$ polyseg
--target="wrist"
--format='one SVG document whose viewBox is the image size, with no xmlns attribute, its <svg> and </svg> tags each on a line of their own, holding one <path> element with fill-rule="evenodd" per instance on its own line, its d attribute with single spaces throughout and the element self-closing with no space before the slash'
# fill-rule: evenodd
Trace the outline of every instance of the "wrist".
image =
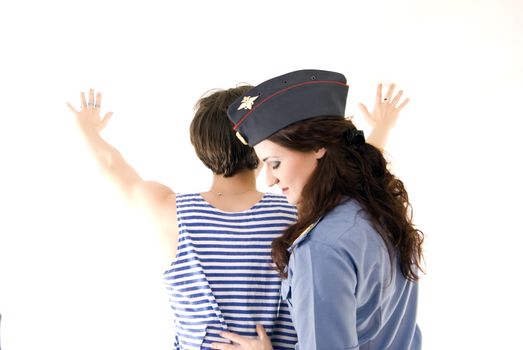
<svg viewBox="0 0 523 350">
<path fill-rule="evenodd" d="M 378 122 L 374 125 L 374 129 L 387 131 L 391 129 L 395 126 L 395 121 L 385 121 L 381 120 L 383 121 Z"/>
<path fill-rule="evenodd" d="M 91 124 L 78 118 L 76 120 L 76 124 L 78 128 L 83 134 L 88 135 L 98 135 L 99 133 L 97 129 Z"/>
</svg>

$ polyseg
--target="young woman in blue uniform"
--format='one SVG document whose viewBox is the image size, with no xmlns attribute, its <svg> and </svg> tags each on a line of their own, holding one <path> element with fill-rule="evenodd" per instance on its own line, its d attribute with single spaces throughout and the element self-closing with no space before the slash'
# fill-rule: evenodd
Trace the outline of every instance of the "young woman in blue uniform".
<svg viewBox="0 0 523 350">
<path fill-rule="evenodd" d="M 296 349 L 304 350 L 369 349 L 416 350 L 421 348 L 421 334 L 416 322 L 419 271 L 421 267 L 423 234 L 412 225 L 410 204 L 403 183 L 389 172 L 381 151 L 364 140 L 364 136 L 344 114 L 348 86 L 342 73 L 304 69 L 268 80 L 242 95 L 229 107 L 228 114 L 240 139 L 253 146 L 267 168 L 268 183 L 281 187 L 289 202 L 297 206 L 299 219 L 272 243 L 272 257 L 279 271 L 285 278 L 282 283 L 282 298 L 288 301 L 298 338 Z M 232 345 L 214 343 L 214 349 L 271 349 L 262 327 L 258 327 L 259 339 L 250 339 L 226 332 L 221 336 L 233 341 Z M 403 107 L 400 94 L 393 96 L 390 89 L 383 100 L 378 92 L 381 108 L 396 111 Z"/>
</svg>

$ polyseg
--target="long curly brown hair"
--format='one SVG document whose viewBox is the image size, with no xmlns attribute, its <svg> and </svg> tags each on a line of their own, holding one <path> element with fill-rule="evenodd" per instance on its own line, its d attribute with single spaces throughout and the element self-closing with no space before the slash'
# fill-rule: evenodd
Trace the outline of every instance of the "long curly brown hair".
<svg viewBox="0 0 523 350">
<path fill-rule="evenodd" d="M 347 135 L 357 131 L 351 120 L 339 117 L 319 117 L 298 122 L 278 131 L 267 139 L 281 146 L 297 151 L 305 152 L 326 148 L 326 154 L 318 161 L 318 165 L 303 189 L 298 207 L 298 221 L 286 229 L 283 235 L 272 242 L 272 257 L 279 272 L 285 277 L 290 255 L 288 249 L 294 241 L 306 228 L 338 205 L 347 197 L 355 199 L 369 215 L 375 228 L 387 246 L 391 260 L 397 254 L 399 258 L 401 271 L 408 280 L 415 281 L 419 279 L 418 271 L 423 271 L 421 264 L 422 254 L 423 232 L 415 228 L 412 222 L 412 209 L 404 183 L 389 172 L 387 163 L 381 151 L 364 141 L 352 143 L 347 140 Z"/>
</svg>

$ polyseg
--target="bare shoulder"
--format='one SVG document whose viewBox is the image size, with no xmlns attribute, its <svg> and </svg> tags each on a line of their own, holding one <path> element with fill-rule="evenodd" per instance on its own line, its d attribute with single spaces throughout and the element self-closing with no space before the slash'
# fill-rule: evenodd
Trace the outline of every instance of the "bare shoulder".
<svg viewBox="0 0 523 350">
<path fill-rule="evenodd" d="M 143 181 L 134 188 L 134 196 L 137 203 L 151 215 L 162 226 L 167 223 L 169 223 L 176 226 L 176 194 L 167 186 L 160 183 L 148 181 Z"/>
<path fill-rule="evenodd" d="M 178 223 L 176 211 L 176 194 L 167 186 L 160 183 L 148 181 L 143 181 L 134 188 L 134 196 L 137 202 L 145 211 L 152 220 L 158 231 L 160 240 L 166 251 L 169 262 L 176 256 L 178 237 Z"/>
<path fill-rule="evenodd" d="M 154 200 L 161 200 L 170 195 L 175 195 L 171 188 L 163 184 L 157 182 L 149 181 L 142 181 L 138 184 L 137 184 L 134 190 L 136 196 L 137 195 Z"/>
<path fill-rule="evenodd" d="M 135 186 L 133 195 L 136 200 L 139 204 L 144 205 L 148 207 L 153 210 L 164 210 L 168 209 L 173 206 L 175 211 L 176 207 L 176 196 L 172 189 L 167 186 L 157 182 L 147 181 L 142 181 Z"/>
</svg>

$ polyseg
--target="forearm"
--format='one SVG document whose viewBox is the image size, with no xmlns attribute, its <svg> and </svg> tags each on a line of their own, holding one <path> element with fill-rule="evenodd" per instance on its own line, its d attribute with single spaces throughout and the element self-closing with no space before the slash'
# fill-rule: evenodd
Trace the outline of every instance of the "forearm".
<svg viewBox="0 0 523 350">
<path fill-rule="evenodd" d="M 370 134 L 367 138 L 367 142 L 379 149 L 382 150 L 384 149 L 388 139 L 389 133 L 391 126 L 381 124 L 377 124 L 373 129 Z"/>
<path fill-rule="evenodd" d="M 403 91 L 401 90 L 394 94 L 395 84 L 390 84 L 390 85 L 384 97 L 382 99 L 382 84 L 378 84 L 376 95 L 376 100 L 374 108 L 371 114 L 366 106 L 360 103 L 359 106 L 367 120 L 375 127 L 367 138 L 367 142 L 381 150 L 385 148 L 390 130 L 395 126 L 399 113 L 409 101 L 408 97 L 400 103 Z"/>
<path fill-rule="evenodd" d="M 79 123 L 79 129 L 90 152 L 100 169 L 128 199 L 133 199 L 133 192 L 136 185 L 142 180 L 138 173 L 127 163 L 119 151 L 102 138 L 99 133 L 95 130 Z"/>
</svg>

